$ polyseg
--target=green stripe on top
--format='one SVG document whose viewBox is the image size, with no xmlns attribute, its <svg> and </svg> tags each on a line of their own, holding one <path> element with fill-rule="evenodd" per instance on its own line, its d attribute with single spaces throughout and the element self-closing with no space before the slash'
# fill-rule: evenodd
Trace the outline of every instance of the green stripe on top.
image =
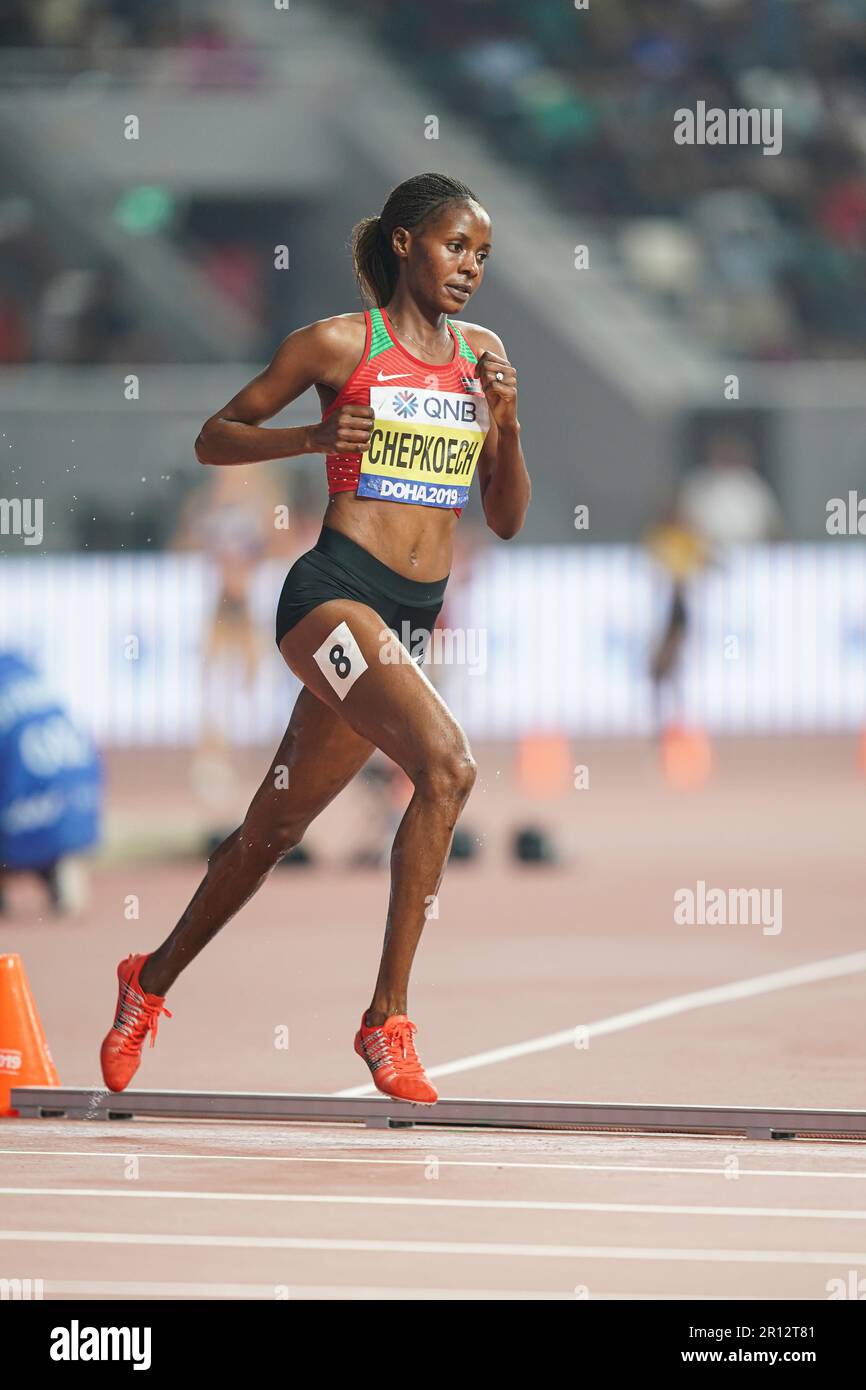
<svg viewBox="0 0 866 1390">
<path fill-rule="evenodd" d="M 457 337 L 460 349 L 459 356 L 473 362 L 477 362 L 477 357 L 469 346 L 461 333 L 457 323 L 451 320 L 446 320 L 454 331 Z"/>
<path fill-rule="evenodd" d="M 373 306 L 370 310 L 371 326 L 371 337 L 368 361 L 392 347 L 392 340 L 389 334 L 382 315 L 381 309 Z"/>
<path fill-rule="evenodd" d="M 370 311 L 371 327 L 371 335 L 370 348 L 367 359 L 369 361 L 392 346 L 399 346 L 394 340 L 387 327 L 382 311 L 379 307 L 372 307 Z M 458 325 L 452 320 L 445 319 L 457 337 L 459 350 L 458 356 L 473 363 L 477 362 L 477 358 L 460 331 Z"/>
</svg>

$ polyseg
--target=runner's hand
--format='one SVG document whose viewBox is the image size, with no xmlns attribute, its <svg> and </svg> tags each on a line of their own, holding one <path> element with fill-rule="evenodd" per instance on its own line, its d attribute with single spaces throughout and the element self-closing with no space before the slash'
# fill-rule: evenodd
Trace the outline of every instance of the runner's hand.
<svg viewBox="0 0 866 1390">
<path fill-rule="evenodd" d="M 507 359 L 488 350 L 483 352 L 476 363 L 475 374 L 481 382 L 491 415 L 498 428 L 503 428 L 517 423 L 517 374 L 515 368 L 508 363 Z M 496 372 L 502 373 L 502 381 L 496 379 Z"/>
<path fill-rule="evenodd" d="M 366 451 L 369 446 L 370 436 L 375 417 L 372 407 L 351 403 L 338 408 L 311 430 L 311 453 L 349 455 Z"/>
</svg>

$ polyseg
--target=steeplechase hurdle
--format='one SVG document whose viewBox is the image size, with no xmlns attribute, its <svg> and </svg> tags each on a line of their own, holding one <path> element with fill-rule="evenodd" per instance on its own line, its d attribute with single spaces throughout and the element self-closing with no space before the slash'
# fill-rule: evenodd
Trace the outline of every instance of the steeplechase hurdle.
<svg viewBox="0 0 866 1390">
<path fill-rule="evenodd" d="M 21 1118 L 87 1120 L 146 1119 L 323 1122 L 335 1124 L 361 1124 L 371 1128 L 452 1127 L 507 1130 L 548 1129 L 603 1130 L 690 1135 L 740 1135 L 750 1139 L 828 1138 L 866 1141 L 866 1111 L 588 1102 L 473 1099 L 440 1099 L 432 1108 L 385 1098 L 244 1092 L 236 1093 L 136 1090 L 116 1094 L 100 1089 L 57 1087 L 12 1087 L 10 1102 Z"/>
</svg>

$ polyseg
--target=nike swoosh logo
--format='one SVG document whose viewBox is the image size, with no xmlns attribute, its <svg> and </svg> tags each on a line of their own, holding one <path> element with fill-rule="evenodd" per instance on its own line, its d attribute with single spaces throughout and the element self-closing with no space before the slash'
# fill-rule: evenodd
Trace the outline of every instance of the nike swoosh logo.
<svg viewBox="0 0 866 1390">
<path fill-rule="evenodd" d="M 378 382 L 383 382 L 404 377 L 409 374 L 407 373 L 383 375 L 380 369 L 377 376 Z"/>
</svg>

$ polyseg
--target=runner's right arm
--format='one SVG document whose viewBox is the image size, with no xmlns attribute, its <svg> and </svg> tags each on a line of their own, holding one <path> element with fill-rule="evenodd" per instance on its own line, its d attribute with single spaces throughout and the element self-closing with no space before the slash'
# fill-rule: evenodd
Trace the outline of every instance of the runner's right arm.
<svg viewBox="0 0 866 1390">
<path fill-rule="evenodd" d="M 363 351 L 363 329 L 344 315 L 299 328 L 283 341 L 267 368 L 243 388 L 224 408 L 206 421 L 195 442 L 195 454 L 201 464 L 222 465 L 242 464 L 320 453 L 351 453 L 367 447 L 373 415 L 369 407 L 350 404 L 333 411 L 325 421 L 299 427 L 261 428 L 261 421 L 271 418 L 312 386 L 321 384 L 338 392 Z"/>
</svg>

